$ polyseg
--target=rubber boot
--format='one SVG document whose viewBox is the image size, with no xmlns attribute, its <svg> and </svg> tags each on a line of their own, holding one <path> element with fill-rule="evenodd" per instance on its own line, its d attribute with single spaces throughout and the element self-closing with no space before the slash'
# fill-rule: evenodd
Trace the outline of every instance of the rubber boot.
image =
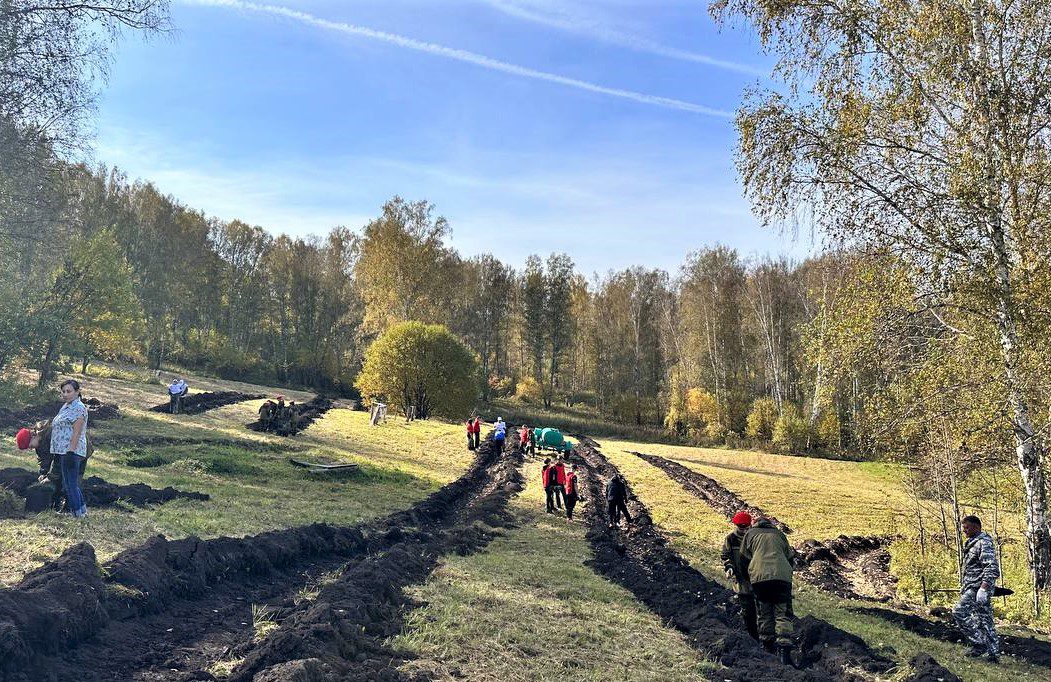
<svg viewBox="0 0 1051 682">
<path fill-rule="evenodd" d="M 777 648 L 778 661 L 783 665 L 792 666 L 793 664 L 791 656 L 792 647 L 783 645 Z"/>
</svg>

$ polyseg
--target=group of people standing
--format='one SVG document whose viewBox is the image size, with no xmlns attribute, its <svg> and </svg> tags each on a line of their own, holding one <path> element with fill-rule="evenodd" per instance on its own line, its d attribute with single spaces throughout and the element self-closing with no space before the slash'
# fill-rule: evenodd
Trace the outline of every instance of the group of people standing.
<svg viewBox="0 0 1051 682">
<path fill-rule="evenodd" d="M 61 384 L 59 389 L 63 402 L 56 416 L 49 421 L 36 425 L 33 429 L 23 428 L 16 435 L 16 444 L 19 450 L 35 449 L 38 458 L 40 482 L 50 480 L 55 487 L 52 503 L 56 510 L 64 509 L 76 518 L 83 518 L 88 514 L 81 487 L 87 461 L 92 451 L 88 439 L 88 411 L 82 400 L 80 383 L 74 380 L 67 380 Z"/>
<path fill-rule="evenodd" d="M 546 513 L 555 514 L 557 509 L 565 509 L 567 520 L 572 521 L 574 510 L 578 502 L 583 499 L 580 494 L 577 466 L 573 465 L 567 470 L 566 463 L 563 456 L 559 455 L 555 463 L 549 458 L 545 458 L 541 474 L 542 486 L 545 492 L 546 502 Z"/>
</svg>

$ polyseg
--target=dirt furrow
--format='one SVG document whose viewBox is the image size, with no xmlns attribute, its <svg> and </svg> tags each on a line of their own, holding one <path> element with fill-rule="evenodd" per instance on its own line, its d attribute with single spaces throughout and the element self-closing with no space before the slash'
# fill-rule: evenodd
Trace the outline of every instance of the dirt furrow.
<svg viewBox="0 0 1051 682">
<path fill-rule="evenodd" d="M 800 619 L 796 625 L 796 662 L 799 669 L 782 666 L 747 635 L 740 623 L 734 595 L 719 583 L 708 579 L 668 546 L 668 541 L 654 524 L 645 505 L 631 494 L 629 504 L 634 519 L 626 531 L 610 530 L 600 504 L 586 507 L 589 526 L 588 537 L 595 555 L 592 564 L 595 570 L 626 588 L 664 620 L 684 633 L 692 645 L 727 667 L 715 674 L 715 679 L 754 682 L 776 679 L 789 681 L 860 680 L 891 673 L 896 666 L 892 660 L 873 651 L 862 639 L 811 616 Z M 603 500 L 603 484 L 618 471 L 588 439 L 583 439 L 578 451 L 589 471 L 587 482 L 591 499 Z M 916 661 L 926 668 L 912 670 L 911 680 L 934 669 L 946 682 L 959 679 L 934 661 Z"/>
<path fill-rule="evenodd" d="M 17 587 L 0 591 L 0 681 L 25 682 L 32 680 L 145 680 L 210 679 L 202 669 L 254 637 L 261 604 L 274 608 L 302 601 L 296 596 L 322 573 L 335 570 L 349 560 L 375 556 L 392 557 L 431 534 L 444 536 L 443 529 L 459 524 L 457 513 L 484 488 L 484 483 L 503 463 L 486 443 L 465 475 L 410 508 L 377 521 L 346 528 L 318 524 L 242 538 L 168 540 L 160 536 L 122 554 L 102 568 L 96 562 L 93 548 L 84 542 L 69 549 L 59 559 L 28 575 Z M 500 522 L 499 514 L 474 503 L 478 520 Z M 471 529 L 448 541 L 449 548 L 470 539 Z"/>
<path fill-rule="evenodd" d="M 162 504 L 177 499 L 186 499 L 202 501 L 210 500 L 209 495 L 196 492 L 187 492 L 175 489 L 169 486 L 163 489 L 156 489 L 142 483 L 137 483 L 126 485 L 113 484 L 97 476 L 89 476 L 81 482 L 86 505 L 90 508 L 112 506 L 121 500 L 133 505 L 141 507 L 151 504 Z M 20 468 L 0 468 L 0 486 L 8 489 L 22 497 L 33 495 L 35 499 L 27 500 L 27 509 L 34 510 L 42 509 L 47 505 L 52 493 L 50 487 L 33 487 L 38 479 L 38 473 Z"/>
<path fill-rule="evenodd" d="M 915 613 L 905 613 L 885 608 L 875 607 L 859 607 L 851 609 L 858 613 L 882 619 L 904 629 L 924 637 L 955 643 L 963 643 L 964 639 L 962 633 L 951 623 L 939 620 L 932 620 Z M 1036 638 L 999 632 L 999 636 L 1003 653 L 1022 659 L 1031 664 L 1051 669 L 1051 642 Z"/>
<path fill-rule="evenodd" d="M 768 519 L 786 534 L 792 533 L 792 528 L 764 510 L 749 503 L 711 478 L 692 470 L 677 462 L 657 456 L 634 451 L 630 453 L 659 468 L 688 491 L 706 502 L 710 506 L 730 519 L 738 511 L 745 510 L 754 516 L 762 516 Z"/>
<path fill-rule="evenodd" d="M 300 680 L 304 681 L 397 680 L 404 678 L 396 667 L 406 656 L 389 648 L 384 641 L 401 630 L 404 615 L 412 605 L 403 588 L 427 579 L 445 553 L 469 554 L 483 549 L 500 529 L 514 523 L 507 506 L 510 498 L 523 488 L 521 470 L 524 454 L 513 447 L 490 467 L 472 472 L 466 482 L 467 494 L 449 500 L 448 517 L 438 526 L 421 526 L 385 551 L 351 562 L 334 582 L 325 587 L 308 607 L 293 608 L 280 615 L 281 627 L 259 645 L 247 644 L 234 652 L 245 659 L 230 678 L 231 682 Z"/>
<path fill-rule="evenodd" d="M 9 430 L 16 430 L 23 427 L 28 427 L 39 421 L 50 420 L 57 414 L 63 403 L 59 400 L 29 407 L 18 410 L 13 410 L 0 407 L 0 429 Z M 88 423 L 90 429 L 95 422 L 121 417 L 118 407 L 104 403 L 96 398 L 85 398 L 83 401 L 89 412 Z"/>
<path fill-rule="evenodd" d="M 887 547 L 895 538 L 891 536 L 841 536 L 828 541 L 808 540 L 795 547 L 799 553 L 798 563 L 802 576 L 813 585 L 840 598 L 867 601 L 889 602 L 895 598 L 897 580 L 889 571 L 890 556 Z M 745 509 L 753 515 L 766 516 L 787 533 L 789 527 L 760 508 L 750 504 L 718 482 L 677 462 L 659 456 L 636 452 L 631 452 L 643 460 L 660 469 L 684 488 L 729 519 L 739 510 Z"/>
<path fill-rule="evenodd" d="M 307 403 L 296 405 L 296 433 L 301 433 L 336 405 L 334 400 L 321 396 L 317 396 Z M 266 426 L 260 419 L 246 424 L 247 428 L 259 432 L 267 432 Z"/>
<path fill-rule="evenodd" d="M 222 391 L 218 392 L 205 392 L 190 395 L 183 399 L 182 408 L 180 414 L 195 415 L 231 404 L 264 398 L 263 394 L 249 394 L 233 391 Z M 149 409 L 154 412 L 170 413 L 170 402 L 164 402 Z"/>
</svg>

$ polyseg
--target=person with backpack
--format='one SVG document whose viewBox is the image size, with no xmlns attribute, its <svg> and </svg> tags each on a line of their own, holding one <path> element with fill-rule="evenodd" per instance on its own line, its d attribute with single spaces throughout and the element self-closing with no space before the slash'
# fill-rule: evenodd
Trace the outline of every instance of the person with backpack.
<svg viewBox="0 0 1051 682">
<path fill-rule="evenodd" d="M 565 498 L 565 494 L 566 474 L 564 458 L 562 455 L 559 455 L 555 464 L 554 463 L 555 479 L 554 494 L 557 508 L 562 509 Z"/>
<path fill-rule="evenodd" d="M 496 449 L 497 454 L 502 454 L 504 447 L 506 436 L 506 429 L 496 428 L 493 433 L 492 440 L 493 444 Z"/>
<path fill-rule="evenodd" d="M 542 470 L 542 484 L 545 491 L 546 499 L 546 512 L 552 515 L 555 511 L 554 498 L 554 478 L 555 480 L 554 468 L 551 464 L 550 458 L 545 458 Z"/>
<path fill-rule="evenodd" d="M 579 494 L 578 481 L 577 466 L 573 465 L 570 472 L 566 473 L 565 492 L 565 508 L 568 521 L 572 521 L 573 517 L 574 509 L 578 501 L 582 499 Z"/>
<path fill-rule="evenodd" d="M 630 524 L 632 520 L 626 505 L 627 495 L 627 488 L 626 481 L 620 473 L 616 473 L 607 484 L 605 490 L 609 520 L 609 527 L 613 528 L 619 524 L 621 512 L 623 514 L 628 524 Z"/>
<path fill-rule="evenodd" d="M 767 519 L 761 518 L 747 531 L 741 541 L 740 563 L 747 572 L 756 603 L 759 639 L 764 648 L 771 653 L 776 652 L 781 663 L 791 665 L 794 626 L 790 615 L 791 611 L 794 549 L 790 545 L 785 534 Z"/>
</svg>

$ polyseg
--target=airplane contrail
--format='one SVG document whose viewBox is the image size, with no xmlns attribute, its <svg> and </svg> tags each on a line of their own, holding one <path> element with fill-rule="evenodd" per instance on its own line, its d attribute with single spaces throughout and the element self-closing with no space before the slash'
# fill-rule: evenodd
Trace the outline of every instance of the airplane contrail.
<svg viewBox="0 0 1051 682">
<path fill-rule="evenodd" d="M 769 77 L 769 71 L 755 66 L 720 59 L 699 53 L 670 46 L 645 38 L 618 30 L 593 22 L 587 22 L 564 15 L 555 15 L 534 11 L 508 0 L 480 0 L 486 5 L 509 16 L 545 26 L 587 37 L 603 42 L 632 50 L 677 60 L 707 65 L 752 76 Z"/>
<path fill-rule="evenodd" d="M 304 12 L 276 5 L 258 3 L 242 0 L 182 0 L 188 4 L 227 8 L 282 17 L 319 28 L 374 40 L 419 52 L 430 54 L 521 77 L 549 82 L 581 90 L 655 106 L 732 120 L 734 113 L 682 100 L 611 87 L 506 62 L 468 51 L 352 24 L 324 19 Z"/>
</svg>

